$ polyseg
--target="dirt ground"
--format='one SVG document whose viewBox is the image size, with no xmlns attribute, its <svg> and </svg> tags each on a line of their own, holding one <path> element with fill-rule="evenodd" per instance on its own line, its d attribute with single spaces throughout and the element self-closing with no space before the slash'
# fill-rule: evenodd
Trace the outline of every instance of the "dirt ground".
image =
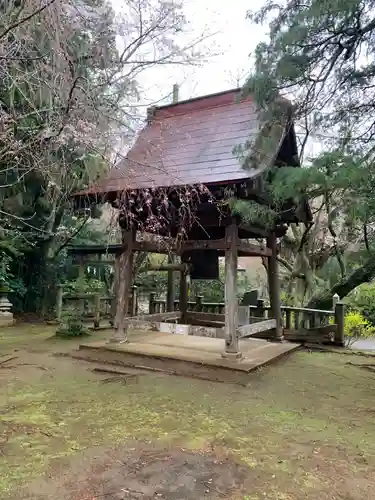
<svg viewBox="0 0 375 500">
<path fill-rule="evenodd" d="M 129 370 L 129 377 L 113 377 L 109 374 L 93 372 L 94 365 L 65 356 L 78 342 L 50 338 L 54 328 L 29 325 L 0 330 L 0 382 L 3 388 L 0 394 L 0 499 L 58 500 L 145 499 L 187 500 L 214 499 L 249 500 L 361 500 L 374 499 L 375 483 L 375 456 L 374 421 L 375 373 L 370 369 L 354 365 L 375 363 L 375 358 L 301 351 L 253 374 L 250 386 L 244 387 Z"/>
</svg>

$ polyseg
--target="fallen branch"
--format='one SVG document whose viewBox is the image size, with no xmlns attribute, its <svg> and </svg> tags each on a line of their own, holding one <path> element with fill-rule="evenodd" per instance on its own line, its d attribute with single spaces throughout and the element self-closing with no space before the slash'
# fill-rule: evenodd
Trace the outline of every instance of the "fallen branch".
<svg viewBox="0 0 375 500">
<path fill-rule="evenodd" d="M 133 378 L 137 376 L 137 374 L 115 370 L 103 368 L 95 368 L 91 370 L 93 371 L 91 372 L 99 373 L 103 373 L 117 375 L 125 376 L 131 378 Z"/>
<path fill-rule="evenodd" d="M 3 365 L 12 360 L 17 359 L 17 356 L 12 356 L 5 359 L 6 360 L 1 360 L 0 362 L 0 366 Z"/>
<path fill-rule="evenodd" d="M 361 368 L 369 371 L 373 373 L 375 373 L 375 364 L 365 364 L 349 362 L 347 364 Z"/>
</svg>

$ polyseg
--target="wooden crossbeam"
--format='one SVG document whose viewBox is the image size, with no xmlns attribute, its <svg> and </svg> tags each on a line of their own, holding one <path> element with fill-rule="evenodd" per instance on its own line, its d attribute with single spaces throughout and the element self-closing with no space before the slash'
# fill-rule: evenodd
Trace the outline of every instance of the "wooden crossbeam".
<svg viewBox="0 0 375 500">
<path fill-rule="evenodd" d="M 165 238 L 162 242 L 148 241 L 133 241 L 132 248 L 132 252 L 145 252 L 163 254 L 175 254 L 180 255 L 185 252 L 193 250 L 197 250 L 214 249 L 223 252 L 228 249 L 228 244 L 225 239 L 209 240 L 195 240 L 179 242 L 175 240 Z M 72 247 L 68 249 L 68 253 L 83 256 L 89 255 L 116 254 L 120 254 L 123 247 L 120 244 L 104 246 L 96 245 L 90 246 Z M 239 254 L 243 256 L 270 256 L 270 250 L 259 245 L 250 243 L 243 240 L 237 240 L 237 246 Z M 87 261 L 89 263 L 94 261 Z"/>
<path fill-rule="evenodd" d="M 189 311 L 187 314 L 188 319 L 189 317 L 196 321 L 221 322 L 225 322 L 225 314 L 214 313 L 210 313 L 194 311 Z"/>
<path fill-rule="evenodd" d="M 210 240 L 195 240 L 179 242 L 168 240 L 162 243 L 147 241 L 142 241 L 134 242 L 133 247 L 133 251 L 139 251 L 166 254 L 176 254 L 181 255 L 182 253 L 194 250 L 215 250 L 224 251 L 228 249 L 228 242 L 224 239 Z M 271 255 L 271 250 L 260 245 L 254 244 L 238 239 L 236 245 L 239 253 L 243 256 L 262 256 L 267 257 Z"/>
<path fill-rule="evenodd" d="M 128 320 L 135 321 L 158 322 L 169 321 L 167 320 L 178 319 L 181 315 L 180 311 L 175 311 L 173 312 L 158 313 L 152 314 L 147 314 L 138 316 L 131 318 L 126 319 Z"/>
<path fill-rule="evenodd" d="M 270 319 L 268 320 L 261 321 L 251 324 L 242 326 L 237 329 L 238 334 L 240 338 L 244 338 L 252 336 L 259 333 L 274 329 L 276 328 L 276 319 Z"/>
<path fill-rule="evenodd" d="M 272 252 L 269 248 L 262 247 L 259 245 L 252 244 L 245 241 L 242 241 L 240 239 L 237 245 L 238 251 L 242 256 L 260 256 L 267 257 L 271 256 Z"/>
<path fill-rule="evenodd" d="M 147 268 L 147 270 L 158 271 L 172 271 L 189 272 L 190 266 L 187 264 L 182 263 L 182 264 L 173 263 L 169 263 L 167 264 L 160 264 L 162 265 L 156 264 L 150 264 Z"/>
<path fill-rule="evenodd" d="M 126 318 L 125 322 L 128 327 L 138 328 L 148 330 L 148 329 L 157 330 L 159 329 L 159 324 L 163 322 L 174 320 L 179 320 L 181 317 L 181 313 L 177 311 L 175 312 L 171 312 L 156 314 L 145 315 Z"/>
</svg>

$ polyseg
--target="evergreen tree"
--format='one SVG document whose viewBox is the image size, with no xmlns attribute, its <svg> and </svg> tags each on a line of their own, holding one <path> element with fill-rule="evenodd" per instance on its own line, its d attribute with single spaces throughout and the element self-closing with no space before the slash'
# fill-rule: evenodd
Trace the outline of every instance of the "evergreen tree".
<svg viewBox="0 0 375 500">
<path fill-rule="evenodd" d="M 276 120 L 271 104 L 281 95 L 290 99 L 295 107 L 295 117 L 303 138 L 300 146 L 304 147 L 308 138 L 321 142 L 325 151 L 300 169 L 279 168 L 275 173 L 270 191 L 274 200 L 279 202 L 290 197 L 298 198 L 307 195 L 314 212 L 316 228 L 293 229 L 289 235 L 296 248 L 293 258 L 288 261 L 291 291 L 295 294 L 297 281 L 303 283 L 300 299 L 310 306 L 328 308 L 335 293 L 343 297 L 361 283 L 375 278 L 374 253 L 375 206 L 373 196 L 375 181 L 374 149 L 375 143 L 375 40 L 374 2 L 361 0 L 320 1 L 310 0 L 302 3 L 295 0 L 268 3 L 259 11 L 248 16 L 257 23 L 269 22 L 269 40 L 258 44 L 255 53 L 255 67 L 245 86 L 245 92 L 251 92 L 268 120 Z M 317 241 L 328 259 L 317 259 Z"/>
</svg>

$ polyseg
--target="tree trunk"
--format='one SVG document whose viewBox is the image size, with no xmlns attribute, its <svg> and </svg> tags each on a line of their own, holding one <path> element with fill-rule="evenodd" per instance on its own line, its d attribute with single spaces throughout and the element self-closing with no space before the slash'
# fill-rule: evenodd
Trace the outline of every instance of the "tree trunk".
<svg viewBox="0 0 375 500">
<path fill-rule="evenodd" d="M 333 295 L 338 294 L 341 299 L 347 296 L 350 292 L 363 283 L 366 283 L 372 280 L 375 276 L 375 260 L 374 256 L 370 256 L 361 267 L 355 270 L 347 277 L 338 282 L 329 290 L 325 290 L 320 293 L 312 297 L 306 306 L 308 308 L 321 309 L 325 309 L 327 310 L 332 308 L 332 299 Z"/>
</svg>

